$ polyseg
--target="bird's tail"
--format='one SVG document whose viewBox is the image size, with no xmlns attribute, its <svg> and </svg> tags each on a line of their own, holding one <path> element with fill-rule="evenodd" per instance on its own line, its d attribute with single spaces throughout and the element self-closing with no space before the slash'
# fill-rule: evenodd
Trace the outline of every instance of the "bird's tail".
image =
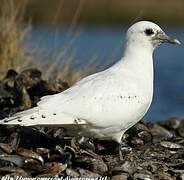
<svg viewBox="0 0 184 180">
<path fill-rule="evenodd" d="M 50 112 L 49 110 L 44 110 L 39 107 L 34 107 L 34 108 L 20 112 L 15 114 L 11 117 L 8 117 L 2 120 L 0 120 L 0 124 L 12 125 L 31 126 L 41 125 L 48 126 L 58 126 L 79 124 L 82 125 L 87 123 L 83 120 L 78 119 L 71 115 L 59 112 L 58 113 L 54 112 Z"/>
</svg>

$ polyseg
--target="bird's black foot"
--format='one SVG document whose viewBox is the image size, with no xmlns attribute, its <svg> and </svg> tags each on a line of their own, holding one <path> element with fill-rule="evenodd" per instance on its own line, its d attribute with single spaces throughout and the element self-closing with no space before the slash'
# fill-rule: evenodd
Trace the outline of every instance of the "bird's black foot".
<svg viewBox="0 0 184 180">
<path fill-rule="evenodd" d="M 128 154 L 129 153 L 132 151 L 132 148 L 126 144 L 122 142 L 119 144 L 119 157 L 121 161 L 124 160 L 124 155 Z"/>
</svg>

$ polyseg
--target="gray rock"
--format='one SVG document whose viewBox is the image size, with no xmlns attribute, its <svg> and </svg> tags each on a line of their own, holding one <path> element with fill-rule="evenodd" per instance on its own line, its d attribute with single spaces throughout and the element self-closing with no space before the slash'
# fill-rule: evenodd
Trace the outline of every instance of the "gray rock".
<svg viewBox="0 0 184 180">
<path fill-rule="evenodd" d="M 128 180 L 129 175 L 125 173 L 121 173 L 121 174 L 113 176 L 111 179 L 112 180 Z"/>
<path fill-rule="evenodd" d="M 16 152 L 17 152 L 17 154 L 22 156 L 26 158 L 29 158 L 34 159 L 38 161 L 42 164 L 44 164 L 44 160 L 43 160 L 42 156 L 41 156 L 37 153 L 31 150 L 26 149 L 22 148 L 18 148 Z"/>
<path fill-rule="evenodd" d="M 135 167 L 134 163 L 129 161 L 125 161 L 120 167 L 123 172 L 128 172 L 126 173 L 133 174 L 135 171 Z"/>
<path fill-rule="evenodd" d="M 50 162 L 52 163 L 46 163 L 44 169 L 44 171 L 36 177 L 54 177 L 58 175 L 64 171 L 66 170 L 67 166 L 67 164 L 65 164 L 54 162 Z"/>
<path fill-rule="evenodd" d="M 67 168 L 66 171 L 67 176 L 74 177 L 79 177 L 80 176 L 78 172 L 70 168 Z"/>
<path fill-rule="evenodd" d="M 138 173 L 135 173 L 133 177 L 135 180 L 152 180 L 152 177 L 150 175 Z"/>
<path fill-rule="evenodd" d="M 161 140 L 160 145 L 166 148 L 173 149 L 181 149 L 184 147 L 182 145 L 168 141 L 162 141 Z"/>
<path fill-rule="evenodd" d="M 142 139 L 135 137 L 133 139 L 132 137 L 131 144 L 133 145 L 140 146 L 138 145 L 143 145 L 144 143 L 144 141 Z"/>
<path fill-rule="evenodd" d="M 102 175 L 97 174 L 99 173 L 92 172 L 88 170 L 80 168 L 78 168 L 78 170 L 80 174 L 81 177 L 94 177 L 92 178 L 96 177 L 100 177 Z"/>
<path fill-rule="evenodd" d="M 176 118 L 172 118 L 168 119 L 168 120 L 163 122 L 163 126 L 164 124 L 167 128 L 175 130 L 178 129 L 182 121 L 182 119 Z"/>
<path fill-rule="evenodd" d="M 174 136 L 172 132 L 171 132 L 165 128 L 161 126 L 158 124 L 154 124 L 150 126 L 150 130 L 154 138 L 154 141 L 167 140 L 173 138 L 173 136 Z"/>
<path fill-rule="evenodd" d="M 10 172 L 10 174 L 14 173 L 14 175 L 26 177 L 30 177 L 30 174 L 25 171 L 22 169 L 18 167 L 7 166 L 5 167 L 0 167 L 0 174 L 5 175 L 9 174 Z"/>
</svg>

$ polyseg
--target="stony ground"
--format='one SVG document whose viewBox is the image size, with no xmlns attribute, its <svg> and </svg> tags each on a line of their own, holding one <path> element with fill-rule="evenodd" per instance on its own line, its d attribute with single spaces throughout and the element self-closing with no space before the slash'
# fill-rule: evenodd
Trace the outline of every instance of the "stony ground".
<svg viewBox="0 0 184 180">
<path fill-rule="evenodd" d="M 70 137 L 65 129 L 60 128 L 34 127 L 36 128 L 0 125 L 0 176 L 8 175 L 12 177 L 18 176 L 31 177 L 59 177 L 63 176 L 78 177 L 108 177 L 108 179 L 119 180 L 133 179 L 142 180 L 158 179 L 169 180 L 180 180 L 184 179 L 184 120 L 176 118 L 172 118 L 160 123 L 150 124 L 146 124 L 142 121 L 137 124 L 126 132 L 123 141 L 132 148 L 132 151 L 123 153 L 124 159 L 120 161 L 117 147 L 114 142 L 97 140 L 78 137 Z M 8 72 L 6 77 L 0 83 L 0 117 L 2 118 L 8 115 L 34 106 L 41 96 L 56 93 L 68 88 L 68 84 L 59 79 L 43 80 L 40 72 L 35 69 L 30 69 L 18 74 L 12 70 Z"/>
</svg>

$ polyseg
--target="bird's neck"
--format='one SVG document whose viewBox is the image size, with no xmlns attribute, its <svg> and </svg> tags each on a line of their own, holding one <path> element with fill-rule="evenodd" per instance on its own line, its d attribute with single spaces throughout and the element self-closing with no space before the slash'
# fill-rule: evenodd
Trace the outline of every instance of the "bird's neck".
<svg viewBox="0 0 184 180">
<path fill-rule="evenodd" d="M 122 62 L 120 61 L 125 66 L 129 66 L 133 68 L 135 68 L 136 72 L 139 73 L 144 74 L 142 73 L 150 74 L 152 72 L 153 66 L 153 61 L 152 57 L 153 53 L 153 48 L 148 46 L 149 47 L 145 47 L 143 44 L 142 46 L 135 43 L 131 43 L 125 47 L 124 55 L 122 59 Z"/>
<path fill-rule="evenodd" d="M 153 58 L 152 60 L 153 49 L 148 47 L 137 45 L 135 43 L 131 44 L 131 43 L 125 47 L 124 55 L 120 61 L 116 63 L 112 69 L 119 73 L 120 76 L 126 76 L 130 77 L 130 81 L 132 79 L 137 79 L 137 80 L 142 86 L 151 90 L 152 90 L 153 82 Z"/>
<path fill-rule="evenodd" d="M 154 49 L 152 45 L 151 46 L 151 42 L 148 46 L 148 44 L 141 43 L 143 44 L 137 43 L 134 41 L 130 41 L 130 42 L 128 41 L 125 46 L 124 53 L 124 57 L 128 57 L 129 58 L 133 56 L 135 57 L 136 56 L 141 59 L 143 56 L 148 58 L 152 58 L 152 56 Z"/>
</svg>

